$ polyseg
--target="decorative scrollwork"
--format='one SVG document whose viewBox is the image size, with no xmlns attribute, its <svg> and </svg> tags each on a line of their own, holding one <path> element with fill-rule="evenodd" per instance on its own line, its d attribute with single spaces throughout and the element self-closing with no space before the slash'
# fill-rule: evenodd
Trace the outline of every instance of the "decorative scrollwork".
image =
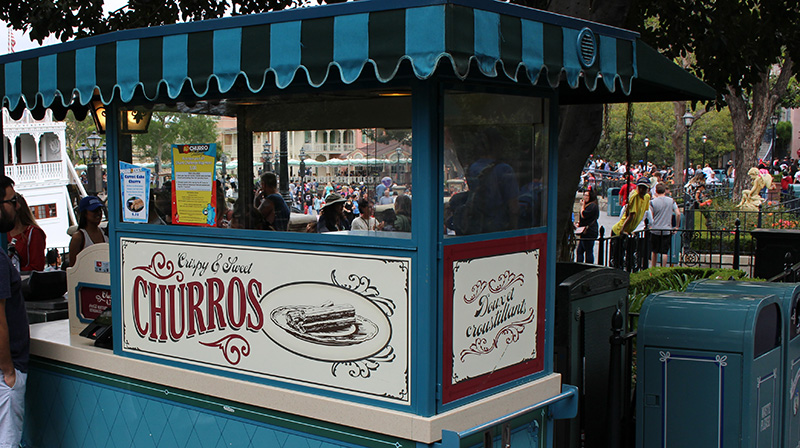
<svg viewBox="0 0 800 448">
<path fill-rule="evenodd" d="M 685 249 L 683 255 L 683 264 L 687 266 L 697 266 L 700 261 L 700 254 L 696 251 L 689 249 Z"/>
<path fill-rule="evenodd" d="M 334 285 L 350 290 L 361 295 L 374 304 L 388 317 L 391 317 L 394 313 L 396 306 L 391 299 L 381 296 L 379 290 L 371 284 L 371 280 L 365 276 L 360 276 L 356 274 L 350 274 L 347 278 L 349 282 L 345 283 L 339 282 L 335 275 L 336 270 L 331 271 L 331 280 Z"/>
<path fill-rule="evenodd" d="M 516 274 L 508 270 L 507 270 L 502 274 L 501 274 L 495 279 L 489 280 L 489 290 L 493 293 L 497 294 L 508 288 L 514 284 L 518 282 L 520 285 L 524 284 L 524 274 Z"/>
<path fill-rule="evenodd" d="M 343 366 L 347 368 L 348 375 L 353 378 L 369 378 L 372 372 L 377 370 L 381 363 L 392 362 L 396 358 L 393 347 L 387 345 L 378 353 L 368 358 L 353 361 L 337 362 L 332 364 L 331 369 L 331 373 L 334 377 L 338 375 L 336 372 L 338 368 Z"/>
<path fill-rule="evenodd" d="M 250 349 L 249 342 L 241 336 L 234 334 L 212 342 L 198 342 L 201 344 L 206 346 L 219 348 L 222 352 L 227 362 L 232 365 L 235 365 L 239 363 L 243 357 L 247 357 L 250 353 Z"/>
<path fill-rule="evenodd" d="M 482 280 L 478 280 L 470 289 L 471 293 L 469 297 L 466 295 L 463 296 L 463 301 L 468 304 L 474 302 L 488 286 L 487 282 Z"/>
<path fill-rule="evenodd" d="M 183 281 L 184 275 L 182 271 L 175 271 L 173 262 L 167 260 L 163 253 L 159 251 L 154 254 L 152 258 L 149 266 L 139 266 L 132 269 L 135 270 L 142 270 L 159 279 L 166 280 L 174 276 L 175 276 L 178 282 Z"/>
<path fill-rule="evenodd" d="M 722 367 L 727 366 L 727 355 L 716 355 L 715 361 Z"/>
<path fill-rule="evenodd" d="M 668 361 L 671 357 L 671 353 L 669 351 L 665 352 L 664 351 L 660 351 L 659 353 L 660 359 L 659 357 L 659 361 L 663 363 L 664 362 Z"/>
</svg>

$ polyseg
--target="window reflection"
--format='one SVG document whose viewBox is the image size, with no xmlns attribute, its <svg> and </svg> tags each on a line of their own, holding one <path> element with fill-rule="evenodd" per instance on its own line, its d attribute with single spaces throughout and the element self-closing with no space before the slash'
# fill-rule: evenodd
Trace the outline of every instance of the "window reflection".
<svg viewBox="0 0 800 448">
<path fill-rule="evenodd" d="M 448 235 L 471 235 L 534 227 L 545 226 L 546 196 L 546 160 L 547 140 L 543 99 L 481 93 L 454 93 L 445 94 L 444 160 L 445 197 L 444 212 L 444 232 Z"/>
<path fill-rule="evenodd" d="M 149 133 L 127 138 L 131 148 L 131 156 L 120 160 L 151 170 L 151 179 L 148 224 L 175 225 L 183 222 L 176 213 L 176 203 L 188 196 L 181 190 L 176 193 L 172 145 L 216 144 L 216 154 L 208 164 L 213 173 L 214 184 L 205 189 L 205 177 L 201 186 L 204 192 L 214 191 L 215 200 L 207 201 L 208 222 L 199 225 L 235 229 L 321 233 L 318 221 L 331 201 L 337 200 L 337 221 L 326 222 L 325 229 L 345 234 L 409 238 L 410 229 L 410 200 L 412 192 L 412 133 L 410 127 L 410 98 L 379 99 L 373 92 L 363 92 L 363 97 L 350 105 L 335 101 L 322 104 L 304 102 L 256 100 L 241 101 L 225 100 L 155 105 Z M 357 203 L 363 200 L 369 201 L 368 218 L 377 224 L 366 229 L 352 230 L 352 222 L 363 215 Z M 343 117 L 350 127 L 301 127 L 297 125 L 329 121 L 334 124 Z M 396 127 L 351 127 L 361 122 L 368 126 L 382 121 L 393 123 Z M 340 114 L 330 114 L 341 105 L 346 109 Z M 242 155 L 243 145 L 251 150 L 251 154 Z M 288 126 L 289 130 L 279 132 L 280 126 Z"/>
</svg>

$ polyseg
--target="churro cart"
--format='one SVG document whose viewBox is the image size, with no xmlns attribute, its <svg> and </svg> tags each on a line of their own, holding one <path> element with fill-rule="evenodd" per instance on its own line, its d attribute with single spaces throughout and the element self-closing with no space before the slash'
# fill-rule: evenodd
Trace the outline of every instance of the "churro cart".
<svg viewBox="0 0 800 448">
<path fill-rule="evenodd" d="M 70 321 L 34 324 L 24 443 L 37 446 L 150 446 L 275 446 L 458 447 L 504 443 L 513 446 L 552 446 L 552 419 L 573 417 L 576 411 L 576 389 L 553 372 L 553 323 L 559 106 L 569 104 L 711 98 L 715 92 L 639 40 L 634 32 L 500 2 L 484 0 L 373 0 L 117 32 L 0 57 L 4 107 L 15 117 L 22 113 L 89 116 L 105 136 L 108 153 L 108 245 L 79 255 L 78 268 L 70 272 Z M 263 190 L 258 174 L 275 172 L 278 193 L 288 204 L 297 185 L 339 189 L 344 181 L 320 170 L 337 162 L 362 179 L 347 188 L 375 201 L 384 178 L 390 179 L 393 214 L 381 231 L 347 230 L 319 234 L 300 208 L 293 211 L 284 228 L 252 205 Z M 110 303 L 112 350 L 97 347 L 79 331 L 101 316 Z M 177 133 L 177 124 L 210 122 L 214 135 Z M 320 220 L 341 201 L 329 193 Z M 237 178 L 235 196 L 220 167 Z M 172 171 L 166 182 L 148 164 Z"/>
</svg>

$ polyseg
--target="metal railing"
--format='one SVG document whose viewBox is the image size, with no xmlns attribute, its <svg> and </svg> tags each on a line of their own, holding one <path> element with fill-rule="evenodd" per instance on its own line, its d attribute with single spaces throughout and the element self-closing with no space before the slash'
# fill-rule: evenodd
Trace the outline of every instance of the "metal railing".
<svg viewBox="0 0 800 448">
<path fill-rule="evenodd" d="M 28 183 L 48 181 L 66 180 L 68 178 L 66 168 L 64 161 L 54 161 L 52 162 L 31 163 L 10 165 L 5 166 L 5 174 L 17 183 Z"/>
<path fill-rule="evenodd" d="M 752 276 L 755 256 L 755 249 L 750 231 L 742 231 L 738 219 L 732 230 L 713 229 L 691 230 L 678 229 L 672 232 L 671 244 L 667 253 L 656 255 L 658 265 L 673 266 L 720 268 L 740 269 Z M 606 229 L 601 226 L 598 238 L 592 239 L 597 253 L 595 264 L 618 268 L 630 272 L 635 272 L 650 267 L 652 250 L 651 241 L 651 231 L 646 225 L 644 229 L 628 235 L 614 236 L 606 236 Z M 575 246 L 580 241 L 576 238 L 573 242 Z"/>
</svg>

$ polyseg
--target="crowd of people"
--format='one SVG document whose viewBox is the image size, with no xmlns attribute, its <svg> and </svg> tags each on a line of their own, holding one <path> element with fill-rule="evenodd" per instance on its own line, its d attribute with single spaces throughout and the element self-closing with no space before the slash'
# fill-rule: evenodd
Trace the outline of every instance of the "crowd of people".
<svg viewBox="0 0 800 448">
<path fill-rule="evenodd" d="M 218 186 L 218 203 L 217 226 L 222 227 L 285 231 L 290 230 L 323 233 L 351 230 L 411 232 L 411 196 L 409 186 L 399 186 L 389 177 L 384 177 L 374 189 L 364 184 L 352 185 L 339 185 L 334 182 L 320 183 L 313 178 L 306 182 L 289 182 L 290 201 L 285 200 L 278 189 L 278 177 L 272 172 L 264 172 L 255 183 L 254 200 L 252 205 L 243 203 L 239 196 L 235 179 L 227 177 Z M 156 199 L 155 203 L 166 207 L 165 201 Z M 306 216 L 302 219 L 292 218 L 293 214 Z M 300 223 L 303 227 L 299 230 L 295 223 Z M 295 225 L 290 227 L 290 218 Z"/>
</svg>

